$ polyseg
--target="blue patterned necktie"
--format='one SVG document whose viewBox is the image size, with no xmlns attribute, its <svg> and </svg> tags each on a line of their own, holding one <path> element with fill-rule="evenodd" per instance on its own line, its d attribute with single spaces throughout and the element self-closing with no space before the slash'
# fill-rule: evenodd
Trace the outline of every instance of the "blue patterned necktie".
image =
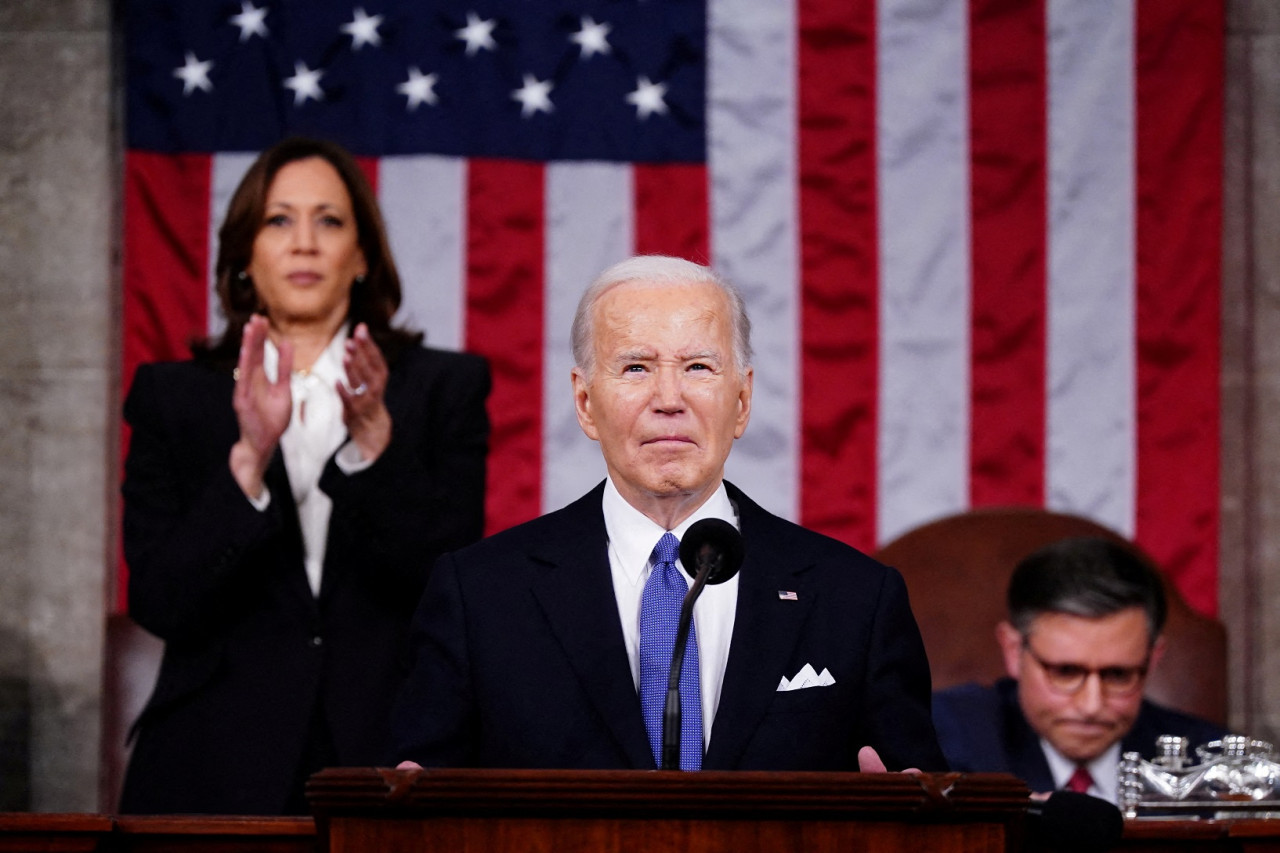
<svg viewBox="0 0 1280 853">
<path fill-rule="evenodd" d="M 688 588 L 686 580 L 676 565 L 680 541 L 668 531 L 659 541 L 652 554 L 653 568 L 642 592 L 640 623 L 640 653 L 639 676 L 642 711 L 656 765 L 661 768 L 664 706 L 671 662 L 681 607 Z M 682 727 L 680 739 L 680 770 L 697 770 L 701 768 L 703 743 L 698 650 L 695 630 L 691 622 L 680 680 Z"/>
</svg>

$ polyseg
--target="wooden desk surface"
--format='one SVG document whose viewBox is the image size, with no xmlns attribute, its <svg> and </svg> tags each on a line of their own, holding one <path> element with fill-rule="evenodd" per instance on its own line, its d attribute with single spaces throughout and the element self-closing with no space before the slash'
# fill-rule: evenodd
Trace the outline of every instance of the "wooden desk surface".
<svg viewBox="0 0 1280 853">
<path fill-rule="evenodd" d="M 98 849 L 104 837 L 112 831 L 114 821 L 110 816 L 90 814 L 0 813 L 0 850 L 9 853 L 17 851 L 94 851 Z"/>
<path fill-rule="evenodd" d="M 317 846 L 315 823 L 310 817 L 291 818 L 238 816 L 118 816 L 86 814 L 0 813 L 0 853 L 27 853 L 37 851 L 141 851 L 183 853 L 315 853 Z"/>
<path fill-rule="evenodd" d="M 35 851 L 137 851 L 185 853 L 314 853 L 319 849 L 315 823 L 311 818 L 273 818 L 234 816 L 117 816 L 89 814 L 0 813 L 0 853 L 31 853 Z M 1124 837 L 1116 851 L 1124 853 L 1280 853 L 1280 820 L 1253 819 L 1232 821 L 1142 820 L 1126 822 Z M 912 846 L 922 839 L 907 828 L 902 840 Z"/>
<path fill-rule="evenodd" d="M 1124 853 L 1154 853 L 1158 851 L 1176 851 L 1180 853 L 1197 853 L 1213 851 L 1229 851 L 1233 853 L 1280 853 L 1280 820 L 1241 819 L 1237 820 L 1182 820 L 1140 819 L 1126 821 L 1124 835 L 1118 850 Z"/>
</svg>

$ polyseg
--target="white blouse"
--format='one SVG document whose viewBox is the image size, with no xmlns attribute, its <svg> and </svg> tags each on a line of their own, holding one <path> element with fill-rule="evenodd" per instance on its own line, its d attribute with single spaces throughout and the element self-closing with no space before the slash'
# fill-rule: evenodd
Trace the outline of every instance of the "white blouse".
<svg viewBox="0 0 1280 853">
<path fill-rule="evenodd" d="M 343 357 L 349 330 L 343 326 L 308 371 L 293 371 L 291 378 L 292 416 L 280 440 L 280 445 L 297 510 L 303 542 L 306 574 L 312 593 L 317 596 L 320 592 L 332 501 L 319 487 L 319 480 L 329 458 L 337 451 L 336 463 L 344 473 L 355 473 L 372 463 L 362 459 L 357 446 L 348 440 L 342 413 L 342 403 L 335 386 L 340 381 L 347 385 Z M 264 353 L 264 372 L 274 382 L 277 373 L 279 354 L 274 344 L 268 339 Z M 269 505 L 269 494 L 254 503 L 261 511 Z"/>
</svg>

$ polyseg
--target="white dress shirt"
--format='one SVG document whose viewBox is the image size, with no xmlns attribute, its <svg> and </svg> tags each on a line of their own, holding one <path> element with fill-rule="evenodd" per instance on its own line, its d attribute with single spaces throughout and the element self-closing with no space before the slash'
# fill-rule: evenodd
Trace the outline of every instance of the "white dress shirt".
<svg viewBox="0 0 1280 853">
<path fill-rule="evenodd" d="M 609 478 L 604 489 L 603 510 L 609 545 L 608 551 L 613 583 L 627 653 L 635 685 L 639 690 L 639 644 L 641 595 L 654 564 L 649 561 L 654 548 L 666 530 L 626 502 Z M 703 720 L 704 750 L 709 742 L 720 694 L 734 624 L 739 577 L 736 573 L 729 581 L 706 587 L 695 604 L 693 618 L 698 646 L 700 686 Z M 741 527 L 723 484 L 687 519 L 671 532 L 679 539 L 694 522 L 706 518 L 719 518 Z M 686 580 L 691 586 L 693 577 L 686 571 Z"/>
<path fill-rule="evenodd" d="M 354 473 L 367 467 L 372 462 L 363 460 L 356 445 L 348 440 L 342 413 L 342 404 L 335 387 L 337 382 L 347 383 L 342 359 L 349 332 L 344 324 L 308 371 L 293 371 L 291 378 L 292 416 L 279 442 L 297 510 L 303 542 L 306 575 L 313 595 L 320 593 L 332 501 L 319 487 L 319 480 L 329 458 L 341 447 L 335 462 L 344 473 Z M 274 344 L 269 340 L 265 344 L 263 364 L 266 376 L 274 382 L 277 374 L 279 354 Z M 265 510 L 271 497 L 264 487 L 264 494 L 253 504 L 260 510 Z"/>
<path fill-rule="evenodd" d="M 1116 804 L 1118 795 L 1118 767 L 1121 749 L 1118 741 L 1092 761 L 1085 765 L 1092 778 L 1093 782 L 1087 793 Z M 1042 738 L 1040 742 L 1054 782 L 1055 791 L 1063 789 L 1075 771 L 1078 763 L 1060 754 L 1047 740 Z"/>
</svg>

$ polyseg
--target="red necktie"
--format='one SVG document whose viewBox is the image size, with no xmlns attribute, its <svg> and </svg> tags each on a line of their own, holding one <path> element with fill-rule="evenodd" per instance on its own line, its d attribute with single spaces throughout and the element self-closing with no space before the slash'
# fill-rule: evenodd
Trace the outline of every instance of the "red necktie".
<svg viewBox="0 0 1280 853">
<path fill-rule="evenodd" d="M 1087 768 L 1083 765 L 1078 765 L 1074 772 L 1065 785 L 1065 789 L 1079 793 L 1087 793 L 1089 789 L 1093 784 L 1093 780 Z"/>
</svg>

